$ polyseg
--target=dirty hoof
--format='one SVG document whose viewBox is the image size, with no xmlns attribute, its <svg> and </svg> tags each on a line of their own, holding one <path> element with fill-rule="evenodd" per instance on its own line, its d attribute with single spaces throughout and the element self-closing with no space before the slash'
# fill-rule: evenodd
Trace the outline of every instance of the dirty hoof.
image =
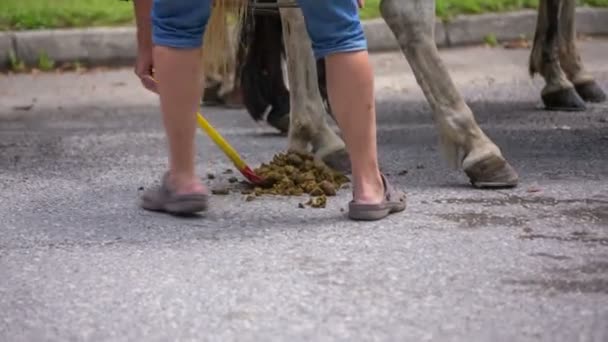
<svg viewBox="0 0 608 342">
<path fill-rule="evenodd" d="M 219 95 L 219 91 L 222 84 L 218 83 L 217 84 L 208 86 L 204 91 L 201 103 L 204 106 L 219 106 L 223 104 L 223 101 Z"/>
<path fill-rule="evenodd" d="M 465 170 L 464 170 L 470 180 L 472 185 L 477 188 L 511 188 L 517 186 L 518 182 L 518 175 L 512 167 L 504 158 L 496 156 L 491 157 L 480 161 Z"/>
<path fill-rule="evenodd" d="M 594 81 L 590 81 L 576 85 L 575 86 L 576 91 L 584 101 L 588 102 L 597 103 L 604 102 L 607 98 L 606 94 L 598 84 Z"/>
<path fill-rule="evenodd" d="M 267 120 L 268 124 L 277 129 L 283 134 L 287 134 L 289 130 L 290 120 L 289 112 L 285 114 L 278 117 L 274 116 L 269 116 Z"/>
<path fill-rule="evenodd" d="M 346 174 L 351 174 L 351 165 L 350 160 L 348 154 L 344 148 L 339 150 L 331 153 L 327 155 L 322 158 L 323 162 L 329 167 L 339 172 Z"/>
<path fill-rule="evenodd" d="M 572 111 L 582 111 L 586 109 L 585 103 L 581 97 L 577 94 L 574 88 L 566 88 L 553 92 L 542 95 L 542 100 L 547 110 Z"/>
</svg>

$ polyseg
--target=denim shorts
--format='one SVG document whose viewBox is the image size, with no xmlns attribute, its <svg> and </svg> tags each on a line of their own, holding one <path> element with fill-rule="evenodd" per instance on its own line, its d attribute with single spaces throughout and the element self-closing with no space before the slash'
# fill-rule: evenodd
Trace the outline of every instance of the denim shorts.
<svg viewBox="0 0 608 342">
<path fill-rule="evenodd" d="M 304 16 L 307 30 L 312 42 L 312 47 L 317 60 L 333 53 L 367 50 L 367 43 L 359 16 L 357 0 L 297 0 Z M 152 11 L 153 41 L 155 45 L 177 48 L 197 48 L 202 46 L 204 31 L 210 16 L 212 0 L 154 0 Z"/>
</svg>

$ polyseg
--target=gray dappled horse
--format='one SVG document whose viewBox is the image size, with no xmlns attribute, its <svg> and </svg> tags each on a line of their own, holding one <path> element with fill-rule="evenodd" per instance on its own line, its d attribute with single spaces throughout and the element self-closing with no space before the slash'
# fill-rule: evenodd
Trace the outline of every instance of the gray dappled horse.
<svg viewBox="0 0 608 342">
<path fill-rule="evenodd" d="M 274 16 L 268 13 L 251 15 L 241 31 L 241 48 L 237 57 L 237 71 L 247 110 L 255 120 L 261 120 L 270 108 L 267 120 L 274 126 L 288 134 L 288 150 L 312 150 L 316 157 L 339 169 L 348 169 L 348 161 L 343 142 L 326 122 L 327 100 L 323 59 L 315 62 L 300 10 L 287 5 L 291 0 L 278 0 L 280 5 Z M 394 35 L 417 80 L 430 106 L 445 156 L 454 166 L 462 168 L 474 186 L 495 188 L 517 186 L 519 176 L 503 156 L 499 148 L 479 127 L 472 112 L 459 93 L 438 53 L 434 38 L 435 16 L 435 2 L 426 0 L 382 0 L 380 4 L 381 15 Z M 585 110 L 585 102 L 602 102 L 607 97 L 583 66 L 575 44 L 574 10 L 576 0 L 541 0 L 530 64 L 531 76 L 538 71 L 547 83 L 540 94 L 548 109 L 573 110 Z M 289 90 L 285 87 L 281 62 L 284 58 L 287 66 Z M 264 0 L 269 4 L 277 0 Z"/>
</svg>

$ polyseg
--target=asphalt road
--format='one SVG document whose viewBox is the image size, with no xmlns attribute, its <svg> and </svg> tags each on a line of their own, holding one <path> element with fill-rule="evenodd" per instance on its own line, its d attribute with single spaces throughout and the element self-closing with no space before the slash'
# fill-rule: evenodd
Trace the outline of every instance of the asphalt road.
<svg viewBox="0 0 608 342">
<path fill-rule="evenodd" d="M 333 340 L 356 341 L 607 341 L 608 333 L 608 104 L 593 105 L 582 113 L 540 111 L 540 79 L 530 80 L 526 72 L 527 50 L 468 48 L 441 52 L 486 134 L 496 141 L 521 175 L 521 185 L 514 190 L 482 191 L 470 188 L 462 171 L 448 169 L 437 149 L 437 138 L 428 107 L 404 60 L 395 53 L 373 56 L 377 74 L 379 139 L 382 166 L 392 181 L 408 191 L 408 211 L 376 223 L 352 223 L 344 217 L 349 190 L 342 191 L 323 209 L 298 209 L 298 203 L 308 199 L 266 197 L 247 203 L 239 193 L 214 197 L 212 211 L 204 218 L 180 219 L 143 211 L 136 207 L 140 189 L 157 181 L 165 166 L 164 138 L 155 97 L 141 89 L 130 70 L 100 71 L 84 74 L 0 76 L 0 341 L 264 341 Z M 204 112 L 252 166 L 260 164 L 285 148 L 286 139 L 265 125 L 254 123 L 243 111 L 205 108 Z M 222 172 L 232 165 L 202 132 L 198 137 L 201 173 L 214 172 L 219 178 L 209 182 L 212 187 L 227 180 Z M 608 40 L 583 41 L 583 58 L 608 91 Z"/>
</svg>

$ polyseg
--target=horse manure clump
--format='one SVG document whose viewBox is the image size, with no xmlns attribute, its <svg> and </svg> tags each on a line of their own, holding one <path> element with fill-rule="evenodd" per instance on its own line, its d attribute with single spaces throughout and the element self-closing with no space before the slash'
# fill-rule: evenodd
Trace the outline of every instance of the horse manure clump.
<svg viewBox="0 0 608 342">
<path fill-rule="evenodd" d="M 229 187 L 221 186 L 212 189 L 212 194 L 217 195 L 229 195 L 230 191 Z"/>
<path fill-rule="evenodd" d="M 324 195 L 323 195 L 316 197 L 312 197 L 306 204 L 312 207 L 313 208 L 325 208 L 325 207 L 327 203 L 327 197 Z"/>
<path fill-rule="evenodd" d="M 323 207 L 327 201 L 326 196 L 335 196 L 338 190 L 350 180 L 343 174 L 330 168 L 321 162 L 315 161 L 312 155 L 294 152 L 276 154 L 269 164 L 264 163 L 253 171 L 264 180 L 264 184 L 254 188 L 253 192 L 257 196 L 268 194 L 269 195 L 299 196 L 305 194 L 315 197 L 318 206 L 313 206 L 314 203 L 308 204 L 314 207 Z"/>
</svg>

